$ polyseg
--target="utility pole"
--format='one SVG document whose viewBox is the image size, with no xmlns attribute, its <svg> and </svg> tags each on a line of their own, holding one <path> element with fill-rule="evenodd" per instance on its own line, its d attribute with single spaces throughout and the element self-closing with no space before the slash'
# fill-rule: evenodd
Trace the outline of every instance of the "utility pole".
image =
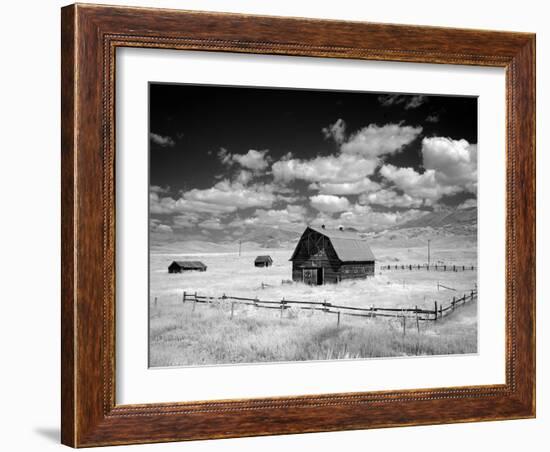
<svg viewBox="0 0 550 452">
<path fill-rule="evenodd" d="M 430 244 L 431 240 L 429 238 L 428 241 L 428 268 L 430 264 Z"/>
</svg>

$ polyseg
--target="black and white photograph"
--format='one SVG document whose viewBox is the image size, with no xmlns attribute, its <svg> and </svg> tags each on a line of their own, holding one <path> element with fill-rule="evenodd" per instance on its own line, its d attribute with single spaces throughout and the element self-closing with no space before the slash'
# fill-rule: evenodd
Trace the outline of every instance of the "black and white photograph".
<svg viewBox="0 0 550 452">
<path fill-rule="evenodd" d="M 478 101 L 476 97 L 409 93 L 334 91 L 281 88 L 149 83 L 149 367 L 192 366 L 473 354 L 478 352 L 477 240 L 477 185 Z"/>
</svg>

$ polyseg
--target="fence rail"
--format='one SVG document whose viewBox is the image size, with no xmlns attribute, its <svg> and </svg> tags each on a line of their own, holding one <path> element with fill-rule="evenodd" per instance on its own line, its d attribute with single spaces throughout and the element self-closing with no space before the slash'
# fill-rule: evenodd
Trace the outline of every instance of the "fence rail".
<svg viewBox="0 0 550 452">
<path fill-rule="evenodd" d="M 379 270 L 406 270 L 411 271 L 415 270 L 436 271 L 452 271 L 456 272 L 463 271 L 472 271 L 477 269 L 477 267 L 473 265 L 439 264 L 434 264 L 430 265 L 426 264 L 396 264 L 392 265 L 391 264 L 387 265 L 381 265 Z"/>
<path fill-rule="evenodd" d="M 437 321 L 449 315 L 462 305 L 477 299 L 477 289 L 473 289 L 461 297 L 453 296 L 446 306 L 441 302 L 434 300 L 434 309 L 420 309 L 416 307 L 390 308 L 370 306 L 369 307 L 351 306 L 330 303 L 326 301 L 312 301 L 290 300 L 284 298 L 280 300 L 261 300 L 257 298 L 252 298 L 223 295 L 219 297 L 214 297 L 183 291 L 182 303 L 193 303 L 193 312 L 197 304 L 230 303 L 231 307 L 231 319 L 233 318 L 236 305 L 245 305 L 263 309 L 278 309 L 282 319 L 284 311 L 291 308 L 295 309 L 319 311 L 328 314 L 335 314 L 337 318 L 337 325 L 340 326 L 340 316 L 347 316 L 373 318 L 396 318 L 402 320 L 405 332 L 407 319 L 414 319 L 419 329 L 419 321 Z"/>
</svg>

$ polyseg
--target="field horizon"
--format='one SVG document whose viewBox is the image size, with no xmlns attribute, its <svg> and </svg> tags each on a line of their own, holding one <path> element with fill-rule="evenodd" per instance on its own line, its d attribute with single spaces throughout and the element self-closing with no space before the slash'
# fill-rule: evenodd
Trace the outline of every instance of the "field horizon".
<svg viewBox="0 0 550 452">
<path fill-rule="evenodd" d="M 410 320 L 403 338 L 402 319 L 359 319 L 344 316 L 340 327 L 336 326 L 334 317 L 316 313 L 291 311 L 282 318 L 275 312 L 238 306 L 232 316 L 228 305 L 199 305 L 192 309 L 192 303 L 182 304 L 183 292 L 213 297 L 229 296 L 276 300 L 287 299 L 338 304 L 357 307 L 368 307 L 433 309 L 434 301 L 447 304 L 477 287 L 477 271 L 380 270 L 385 265 L 417 265 L 427 263 L 427 240 L 430 240 L 431 264 L 477 266 L 477 241 L 474 233 L 441 228 L 424 227 L 389 231 L 372 235 L 369 242 L 377 260 L 375 275 L 369 278 L 315 286 L 290 281 L 292 246 L 288 243 L 276 248 L 265 248 L 250 242 L 241 243 L 241 255 L 232 244 L 218 244 L 193 240 L 178 244 L 178 253 L 170 253 L 165 249 L 150 253 L 150 366 L 155 367 L 317 360 L 475 353 L 477 349 L 477 301 L 459 309 L 449 317 L 437 322 L 423 322 L 419 329 Z M 166 267 L 174 260 L 199 260 L 209 267 L 206 272 L 189 272 L 169 274 Z M 254 268 L 254 257 L 267 254 L 273 258 L 273 267 Z"/>
</svg>

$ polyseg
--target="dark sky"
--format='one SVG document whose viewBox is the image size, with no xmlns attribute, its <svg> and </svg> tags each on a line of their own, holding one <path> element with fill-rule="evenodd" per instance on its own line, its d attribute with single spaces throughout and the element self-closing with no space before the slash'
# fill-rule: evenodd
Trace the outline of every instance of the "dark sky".
<svg viewBox="0 0 550 452">
<path fill-rule="evenodd" d="M 477 97 L 429 96 L 429 101 L 415 109 L 383 108 L 378 101 L 379 93 L 227 87 L 191 85 L 150 84 L 150 132 L 174 138 L 175 146 L 168 152 L 157 144 L 151 142 L 150 163 L 150 181 L 152 185 L 167 186 L 180 189 L 187 187 L 205 188 L 210 185 L 212 173 L 223 169 L 216 155 L 222 146 L 234 153 L 245 153 L 250 149 L 269 149 L 274 158 L 281 157 L 289 151 L 300 159 L 335 152 L 335 145 L 324 138 L 321 129 L 343 117 L 351 131 L 372 123 L 379 124 L 404 122 L 409 125 L 423 125 L 423 137 L 436 135 L 459 139 L 463 138 L 472 143 L 477 143 Z M 406 150 L 387 160 L 399 166 L 417 166 L 421 163 L 417 143 L 413 143 Z M 437 123 L 426 122 L 425 117 L 436 114 L 441 120 Z"/>
<path fill-rule="evenodd" d="M 175 215 L 186 216 L 184 206 L 154 209 L 155 202 L 176 200 L 218 202 L 209 190 L 222 180 L 227 180 L 230 186 L 222 189 L 226 191 L 253 189 L 263 184 L 274 184 L 272 192 L 294 193 L 292 199 L 238 206 L 223 215 L 222 224 L 227 224 L 236 219 L 252 218 L 257 209 L 282 211 L 288 204 L 305 208 L 305 220 L 312 221 L 317 214 L 330 215 L 336 222 L 346 210 L 331 207 L 318 209 L 319 201 L 353 206 L 366 205 L 375 212 L 422 210 L 445 207 L 455 207 L 476 195 L 466 172 L 477 169 L 477 146 L 467 147 L 477 143 L 477 97 L 394 95 L 379 93 L 164 84 L 150 83 L 150 184 L 157 192 L 151 212 L 155 225 L 164 224 L 166 232 L 181 229 L 174 221 Z M 315 188 L 313 184 L 324 182 L 338 184 L 351 181 L 336 177 L 334 181 L 294 171 L 291 176 L 278 176 L 275 163 L 282 160 L 322 165 L 322 158 L 340 157 L 345 154 L 376 161 L 376 169 L 363 176 L 379 185 L 378 190 L 390 190 L 395 197 L 390 203 L 366 201 L 360 192 L 342 193 L 343 188 Z M 266 168 L 254 168 L 238 159 L 250 150 L 265 151 Z M 392 136 L 392 130 L 404 137 L 395 148 L 379 152 L 375 150 L 376 143 L 387 143 Z M 195 218 L 192 223 L 198 229 L 211 212 L 194 206 Z M 340 128 L 342 135 L 332 137 L 322 130 L 339 121 L 346 126 Z M 239 172 L 248 172 L 249 179 L 240 186 L 234 182 Z M 347 199 L 326 198 L 313 200 L 317 194 Z M 413 169 L 408 173 L 394 170 L 407 168 Z M 404 195 L 412 197 L 415 201 L 405 200 Z M 434 137 L 440 141 L 425 141 Z M 427 168 L 434 174 L 424 174 Z"/>
</svg>

